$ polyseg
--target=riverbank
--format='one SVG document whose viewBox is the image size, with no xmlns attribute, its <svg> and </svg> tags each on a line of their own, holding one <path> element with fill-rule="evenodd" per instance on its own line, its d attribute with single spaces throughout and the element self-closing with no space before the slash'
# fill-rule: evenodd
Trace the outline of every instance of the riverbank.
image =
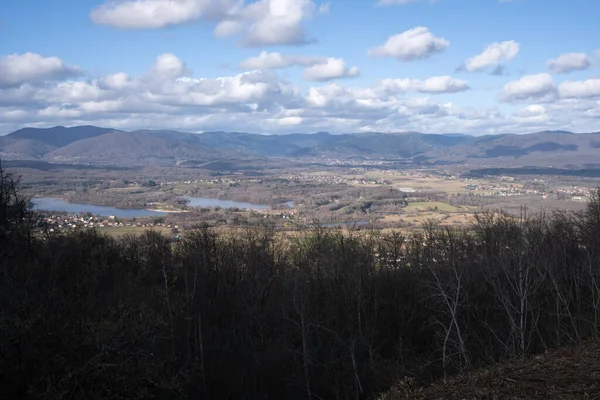
<svg viewBox="0 0 600 400">
<path fill-rule="evenodd" d="M 152 212 L 169 213 L 174 214 L 181 213 L 188 213 L 191 211 L 189 210 L 171 210 L 156 208 L 149 208 L 145 210 L 148 211 Z"/>
</svg>

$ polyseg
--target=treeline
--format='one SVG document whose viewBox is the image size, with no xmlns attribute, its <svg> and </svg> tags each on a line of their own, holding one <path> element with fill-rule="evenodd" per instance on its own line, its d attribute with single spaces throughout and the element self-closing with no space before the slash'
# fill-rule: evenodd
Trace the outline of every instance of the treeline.
<svg viewBox="0 0 600 400">
<path fill-rule="evenodd" d="M 516 218 L 498 214 L 483 214 L 469 231 L 446 230 L 429 223 L 420 235 L 384 234 L 367 230 L 330 230 L 317 226 L 293 236 L 279 236 L 270 225 L 221 233 L 207 226 L 200 226 L 175 243 L 153 231 L 117 240 L 91 230 L 62 235 L 46 234 L 12 183 L 12 177 L 2 174 L 0 194 L 0 398 L 89 399 L 196 398 L 209 399 L 372 399 L 406 376 L 426 382 L 475 367 L 597 337 L 600 327 L 600 200 L 597 194 L 584 213 Z"/>
</svg>

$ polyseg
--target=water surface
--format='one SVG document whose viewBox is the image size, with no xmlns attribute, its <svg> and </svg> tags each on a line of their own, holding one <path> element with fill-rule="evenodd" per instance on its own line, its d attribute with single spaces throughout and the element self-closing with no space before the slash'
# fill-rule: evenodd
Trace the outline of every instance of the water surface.
<svg viewBox="0 0 600 400">
<path fill-rule="evenodd" d="M 272 207 L 269 205 L 259 204 L 255 204 L 244 202 L 240 202 L 229 200 L 223 200 L 215 198 L 197 197 L 191 197 L 185 196 L 185 198 L 188 202 L 187 206 L 194 207 L 201 207 L 210 208 L 214 207 L 229 208 L 252 209 L 269 209 Z"/>
<path fill-rule="evenodd" d="M 163 216 L 167 213 L 156 211 L 152 211 L 141 209 L 123 209 L 110 206 L 102 206 L 87 204 L 75 203 L 71 203 L 61 199 L 53 198 L 35 198 L 31 200 L 35 209 L 42 211 L 49 211 L 66 212 L 72 214 L 81 214 L 90 213 L 94 215 L 107 216 L 112 215 L 119 218 L 129 218 L 155 216 Z"/>
</svg>

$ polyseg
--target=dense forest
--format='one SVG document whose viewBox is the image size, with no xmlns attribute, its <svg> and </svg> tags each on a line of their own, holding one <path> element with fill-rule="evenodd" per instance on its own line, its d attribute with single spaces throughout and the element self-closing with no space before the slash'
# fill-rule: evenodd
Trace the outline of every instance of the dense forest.
<svg viewBox="0 0 600 400">
<path fill-rule="evenodd" d="M 268 225 L 223 231 L 201 225 L 176 242 L 155 232 L 115 239 L 88 229 L 64 234 L 48 233 L 19 190 L 17 179 L 0 168 L 0 397 L 26 399 L 186 399 L 372 399 L 405 377 L 423 383 L 505 359 L 523 356 L 597 337 L 600 329 L 600 193 L 596 193 L 585 212 L 513 217 L 499 213 L 480 214 L 469 230 L 451 230 L 428 223 L 421 232 L 406 236 L 369 230 L 335 230 L 317 226 L 293 235 L 280 234 Z"/>
</svg>

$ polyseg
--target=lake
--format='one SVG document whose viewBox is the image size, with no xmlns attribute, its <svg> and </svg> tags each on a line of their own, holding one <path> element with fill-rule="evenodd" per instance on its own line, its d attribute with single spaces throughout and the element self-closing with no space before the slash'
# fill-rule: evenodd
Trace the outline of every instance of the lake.
<svg viewBox="0 0 600 400">
<path fill-rule="evenodd" d="M 155 216 L 163 216 L 167 214 L 163 212 L 152 211 L 141 209 L 122 209 L 110 206 L 103 206 L 75 203 L 70 203 L 64 200 L 55 198 L 35 198 L 31 200 L 35 209 L 42 211 L 49 211 L 66 212 L 72 214 L 81 214 L 90 213 L 94 215 L 107 216 L 113 215 L 119 218 L 131 218 Z"/>
<path fill-rule="evenodd" d="M 34 198 L 32 201 L 36 209 L 42 211 L 50 211 L 65 212 L 73 214 L 79 214 L 90 213 L 94 215 L 108 216 L 113 215 L 120 218 L 131 218 L 155 216 L 163 216 L 167 213 L 157 211 L 153 211 L 142 209 L 123 209 L 110 206 L 102 206 L 78 203 L 70 203 L 64 200 L 55 198 Z M 240 202 L 229 200 L 223 200 L 215 198 L 191 197 L 185 197 L 188 202 L 188 206 L 210 208 L 214 207 L 229 208 L 252 209 L 270 209 L 271 205 L 265 205 Z M 293 202 L 289 202 L 285 204 L 293 208 Z"/>
<path fill-rule="evenodd" d="M 199 207 L 210 208 L 214 207 L 229 208 L 252 209 L 269 209 L 272 207 L 269 205 L 253 204 L 252 203 L 240 202 L 229 200 L 223 200 L 215 198 L 193 197 L 186 196 L 184 197 L 188 202 L 187 206 L 194 207 Z"/>
</svg>

